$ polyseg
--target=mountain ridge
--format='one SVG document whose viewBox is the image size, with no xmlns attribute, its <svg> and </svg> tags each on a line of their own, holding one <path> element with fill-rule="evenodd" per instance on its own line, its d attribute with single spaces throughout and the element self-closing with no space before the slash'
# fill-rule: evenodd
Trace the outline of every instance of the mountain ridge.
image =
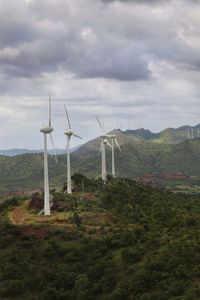
<svg viewBox="0 0 200 300">
<path fill-rule="evenodd" d="M 120 151 L 116 148 L 115 154 L 117 175 L 123 177 L 136 178 L 148 173 L 157 174 L 158 180 L 161 173 L 172 174 L 180 173 L 189 178 L 193 176 L 199 180 L 200 171 L 200 167 L 197 162 L 200 160 L 200 138 L 195 138 L 192 140 L 184 139 L 184 141 L 171 143 L 157 142 L 132 135 L 128 135 L 120 129 L 116 130 L 117 139 L 121 147 L 122 151 Z M 0 156 L 0 191 L 20 189 L 43 188 L 43 153 L 28 153 L 15 156 Z M 99 137 L 84 144 L 71 154 L 71 159 L 72 173 L 81 173 L 90 177 L 101 177 L 101 157 L 98 153 L 101 141 Z M 49 169 L 50 183 L 52 188 L 62 186 L 66 180 L 66 154 L 57 155 L 58 160 L 57 164 L 53 156 L 49 155 Z M 107 168 L 108 174 L 111 174 L 111 150 L 106 146 L 106 152 Z M 172 141 L 180 140 L 180 135 L 176 135 L 176 128 L 170 131 Z M 188 127 L 182 126 L 183 130 Z M 180 127 L 178 131 L 180 134 Z"/>
<path fill-rule="evenodd" d="M 170 127 L 169 127 L 157 133 L 155 133 L 147 129 L 142 128 L 134 130 L 130 130 L 130 129 L 125 131 L 125 134 L 133 136 L 156 143 L 173 144 L 177 144 L 186 140 L 189 138 L 195 138 L 199 137 L 200 131 L 199 133 L 200 128 L 200 124 L 198 124 L 194 126 L 184 125 L 176 128 Z"/>
<path fill-rule="evenodd" d="M 31 149 L 21 148 L 23 149 L 18 148 L 14 148 L 12 149 L 4 149 L 0 150 L 0 155 L 9 156 L 15 156 L 23 154 L 30 154 L 39 153 L 43 153 L 43 149 Z M 64 149 L 60 149 L 56 148 L 54 152 L 54 150 L 48 150 L 48 153 L 51 155 L 55 155 L 55 152 L 57 155 L 61 155 L 65 153 L 67 151 Z M 79 145 L 70 149 L 71 152 L 75 151 L 82 145 Z"/>
</svg>

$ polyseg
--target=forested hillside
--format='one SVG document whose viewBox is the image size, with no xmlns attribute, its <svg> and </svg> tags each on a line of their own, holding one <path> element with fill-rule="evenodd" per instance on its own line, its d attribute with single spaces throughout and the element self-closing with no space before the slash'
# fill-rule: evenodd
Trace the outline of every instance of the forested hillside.
<svg viewBox="0 0 200 300">
<path fill-rule="evenodd" d="M 200 207 L 199 196 L 175 195 L 171 193 L 141 186 L 136 184 L 130 180 L 119 179 L 111 180 L 104 186 L 100 180 L 89 180 L 81 176 L 76 176 L 76 192 L 71 197 L 61 192 L 54 192 L 54 207 L 52 219 L 42 221 L 43 216 L 36 223 L 37 213 L 36 196 L 32 200 L 31 208 L 27 208 L 27 214 L 32 215 L 32 219 L 26 219 L 25 212 L 17 219 L 17 211 L 24 206 L 25 200 L 12 199 L 0 205 L 1 216 L 0 221 L 0 295 L 1 299 L 13 300 L 81 300 L 114 300 L 118 299 L 137 300 L 194 300 L 200 298 L 199 278 L 200 248 Z M 79 193 L 80 185 L 84 182 L 85 193 Z M 64 213 L 67 218 L 61 220 Z"/>
<path fill-rule="evenodd" d="M 180 172 L 188 176 L 194 176 L 199 178 L 200 174 L 200 144 L 200 139 L 188 140 L 178 144 L 174 145 L 158 144 L 140 140 L 134 137 L 128 137 L 119 131 L 118 139 L 122 149 L 121 153 L 117 148 L 115 153 L 116 159 L 116 168 L 118 176 L 133 178 L 151 172 L 157 174 L 166 173 L 176 173 Z M 1 190 L 14 190 L 18 189 L 43 188 L 43 154 L 25 154 L 14 157 L 10 157 L 0 156 L 0 184 Z M 71 154 L 72 173 L 81 173 L 91 177 L 99 177 L 101 174 L 101 155 L 98 155 L 98 150 L 100 143 L 100 139 L 96 139 L 87 143 Z M 66 155 L 58 155 L 58 163 L 53 156 L 49 156 L 49 170 L 51 187 L 60 187 L 64 184 L 66 177 Z M 109 175 L 111 172 L 111 151 L 107 147 L 107 169 Z"/>
</svg>

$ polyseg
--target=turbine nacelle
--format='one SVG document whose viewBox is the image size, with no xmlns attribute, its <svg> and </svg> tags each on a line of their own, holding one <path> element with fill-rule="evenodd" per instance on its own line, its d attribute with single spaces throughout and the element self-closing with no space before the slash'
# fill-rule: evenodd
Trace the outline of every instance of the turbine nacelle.
<svg viewBox="0 0 200 300">
<path fill-rule="evenodd" d="M 75 133 L 71 130 L 66 130 L 68 131 L 64 132 L 65 135 L 70 137 Z"/>
<path fill-rule="evenodd" d="M 73 131 L 71 130 L 67 130 L 64 134 L 70 138 L 72 137 L 70 136 L 78 137 L 76 138 L 83 139 Z"/>
<path fill-rule="evenodd" d="M 45 126 L 47 127 L 42 127 L 44 128 L 40 129 L 40 133 L 41 132 L 45 134 L 49 134 L 53 132 L 53 127 L 51 126 Z"/>
<path fill-rule="evenodd" d="M 106 134 L 102 134 L 101 133 L 100 138 L 105 139 L 108 137 L 111 137 L 109 136 L 105 133 Z"/>
</svg>

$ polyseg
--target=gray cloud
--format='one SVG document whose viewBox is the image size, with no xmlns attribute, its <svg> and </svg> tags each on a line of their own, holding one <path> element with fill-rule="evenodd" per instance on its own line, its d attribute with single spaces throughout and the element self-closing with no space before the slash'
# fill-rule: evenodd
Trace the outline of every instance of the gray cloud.
<svg viewBox="0 0 200 300">
<path fill-rule="evenodd" d="M 152 76 L 149 67 L 149 61 L 154 60 L 169 61 L 174 64 L 180 64 L 185 68 L 200 68 L 200 56 L 195 46 L 187 43 L 189 39 L 198 35 L 197 28 L 189 26 L 192 17 L 188 15 L 188 4 L 184 1 L 180 1 L 184 4 L 178 11 L 176 1 L 165 2 L 157 1 L 151 2 L 152 9 L 136 1 L 131 1 L 127 5 L 122 1 L 115 2 L 109 7 L 100 5 L 100 1 L 84 1 L 79 0 L 72 4 L 68 1 L 60 0 L 58 3 L 54 1 L 33 1 L 29 5 L 21 0 L 21 9 L 14 12 L 10 1 L 5 10 L 8 15 L 0 20 L 1 45 L 0 58 L 0 64 L 4 74 L 19 77 L 36 77 L 45 72 L 54 72 L 61 69 L 81 78 L 104 78 L 120 80 L 147 80 Z"/>
<path fill-rule="evenodd" d="M 59 0 L 6 1 L 0 0 L 0 119 L 1 127 L 2 147 L 8 147 L 12 144 L 17 147 L 26 147 L 26 141 L 33 143 L 31 147 L 40 148 L 40 134 L 39 129 L 42 123 L 47 120 L 47 100 L 48 91 L 52 90 L 53 106 L 53 115 L 57 145 L 62 147 L 63 139 L 63 134 L 66 124 L 63 108 L 63 103 L 67 104 L 74 127 L 86 139 L 94 137 L 99 132 L 95 122 L 94 114 L 98 114 L 106 121 L 108 129 L 112 128 L 113 124 L 124 124 L 131 123 L 133 127 L 137 127 L 139 123 L 156 131 L 165 127 L 199 123 L 198 116 L 200 112 L 199 106 L 200 66 L 200 12 L 200 6 L 199 1 L 174 0 L 168 1 L 141 1 Z M 13 139 L 5 137 L 4 131 Z M 30 139 L 24 138 L 31 133 Z"/>
<path fill-rule="evenodd" d="M 75 13 L 67 1 L 59 1 L 66 8 L 66 15 L 61 8 L 55 5 L 54 1 L 45 2 L 33 1 L 33 4 L 26 8 L 27 18 L 27 26 L 23 26 L 24 21 L 19 21 L 21 14 L 17 16 L 15 22 L 9 22 L 7 28 L 2 20 L 0 22 L 0 27 L 4 33 L 1 43 L 4 52 L 0 54 L 0 61 L 4 74 L 8 74 L 8 76 L 25 77 L 33 77 L 37 76 L 43 72 L 54 72 L 61 68 L 79 77 L 93 78 L 98 77 L 111 78 L 119 80 L 129 80 L 148 79 L 150 75 L 147 62 L 143 57 L 145 53 L 142 50 L 140 43 L 133 45 L 131 40 L 121 43 L 119 40 L 118 34 L 114 29 L 114 34 L 106 33 L 106 22 L 108 26 L 115 26 L 115 24 L 109 24 L 109 19 L 112 13 L 111 10 L 108 15 L 106 10 L 101 12 L 99 5 L 93 6 L 93 13 L 99 15 L 99 8 L 105 23 L 101 31 L 101 16 L 99 16 L 96 24 L 93 18 L 91 8 L 87 14 L 89 18 L 86 23 L 85 16 L 80 7 L 74 7 Z M 81 5 L 81 1 L 76 2 Z"/>
</svg>

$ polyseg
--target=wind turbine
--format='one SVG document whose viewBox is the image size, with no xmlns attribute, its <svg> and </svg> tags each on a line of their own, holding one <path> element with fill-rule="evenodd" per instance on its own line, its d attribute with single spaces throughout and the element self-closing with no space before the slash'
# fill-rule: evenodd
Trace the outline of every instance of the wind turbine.
<svg viewBox="0 0 200 300">
<path fill-rule="evenodd" d="M 115 145 L 117 146 L 120 151 L 121 151 L 121 148 L 116 138 L 117 138 L 116 131 L 116 129 L 115 129 L 113 134 L 112 135 L 108 135 L 109 139 L 110 137 L 112 142 L 111 144 L 112 148 L 112 176 L 115 177 L 116 177 L 115 168 Z"/>
<path fill-rule="evenodd" d="M 65 134 L 67 137 L 67 143 L 66 147 L 67 157 L 67 193 L 70 194 L 72 193 L 71 178 L 71 174 L 70 157 L 70 148 L 69 146 L 70 140 L 72 136 L 82 139 L 80 136 L 79 136 L 72 130 L 70 121 L 66 106 L 65 104 L 64 106 L 66 115 L 68 123 L 68 128 Z"/>
<path fill-rule="evenodd" d="M 101 142 L 100 146 L 99 153 L 101 152 L 102 156 L 102 179 L 105 183 L 107 179 L 106 160 L 106 145 L 108 145 L 111 149 L 112 147 L 109 143 L 107 139 L 108 135 L 107 135 L 104 127 L 101 123 L 98 117 L 96 115 L 96 118 L 102 131 L 102 133 L 100 137 L 101 138 Z"/>
<path fill-rule="evenodd" d="M 51 96 L 49 92 L 49 122 L 47 126 L 43 125 L 43 128 L 40 129 L 40 133 L 41 131 L 44 135 L 44 215 L 50 215 L 50 203 L 49 184 L 48 163 L 48 159 L 47 140 L 47 135 L 50 135 L 50 139 L 54 150 L 55 152 L 55 149 L 52 135 L 53 129 L 51 122 Z"/>
</svg>

